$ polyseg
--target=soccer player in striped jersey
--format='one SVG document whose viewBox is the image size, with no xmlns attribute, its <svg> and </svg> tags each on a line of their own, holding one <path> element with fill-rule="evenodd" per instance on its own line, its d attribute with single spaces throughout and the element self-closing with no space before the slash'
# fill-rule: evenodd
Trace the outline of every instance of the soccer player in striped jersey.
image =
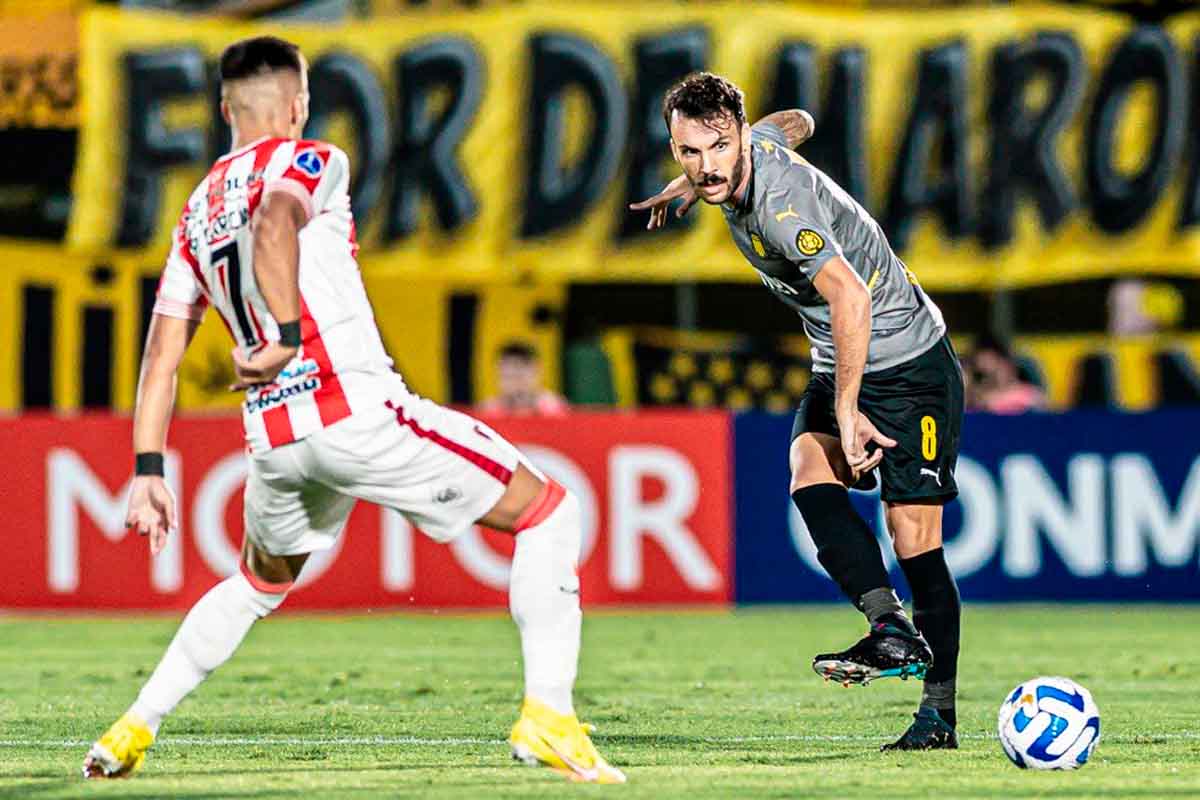
<svg viewBox="0 0 1200 800">
<path fill-rule="evenodd" d="M 280 606 L 311 552 L 332 548 L 359 498 L 395 509 L 435 540 L 447 542 L 476 522 L 515 535 L 509 602 L 522 639 L 526 699 L 509 739 L 514 758 L 531 765 L 548 765 L 580 781 L 614 783 L 626 780 L 598 754 L 571 703 L 580 643 L 581 614 L 576 570 L 581 538 L 579 502 L 486 425 L 410 393 L 386 353 L 359 273 L 346 154 L 326 142 L 301 139 L 308 112 L 306 63 L 294 44 L 263 36 L 233 44 L 221 56 L 222 112 L 233 130 L 233 146 L 193 192 L 179 220 L 159 289 L 144 353 L 134 423 L 135 474 L 126 525 L 149 537 L 151 552 L 158 554 L 176 523 L 174 501 L 163 479 L 163 458 L 177 369 L 204 312 L 211 305 L 231 334 L 250 463 L 244 503 L 245 532 L 241 570 L 213 587 L 189 612 L 159 664 L 128 711 L 91 748 L 82 767 L 86 777 L 122 777 L 139 768 L 165 717 L 236 649 L 254 622 Z"/>
</svg>

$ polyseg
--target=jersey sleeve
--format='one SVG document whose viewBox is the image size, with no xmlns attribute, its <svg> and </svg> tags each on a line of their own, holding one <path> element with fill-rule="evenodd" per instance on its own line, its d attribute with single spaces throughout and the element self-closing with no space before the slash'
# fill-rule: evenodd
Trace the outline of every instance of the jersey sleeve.
<svg viewBox="0 0 1200 800">
<path fill-rule="evenodd" d="M 815 189 L 815 176 L 792 167 L 786 188 L 767 194 L 763 235 L 767 243 L 781 253 L 789 261 L 797 265 L 802 274 L 811 281 L 831 257 L 844 255 L 842 248 L 833 232 L 829 213 L 823 206 Z"/>
<path fill-rule="evenodd" d="M 200 321 L 209 303 L 200 280 L 199 266 L 186 234 L 186 211 L 174 231 L 172 246 L 159 282 L 153 313 L 175 318 Z"/>
<path fill-rule="evenodd" d="M 264 195 L 274 192 L 285 192 L 299 200 L 309 220 L 343 201 L 348 202 L 350 176 L 348 156 L 342 150 L 328 143 L 304 140 L 297 143 L 292 158 L 277 176 L 267 176 Z"/>
<path fill-rule="evenodd" d="M 777 145 L 784 148 L 788 147 L 788 143 L 787 138 L 783 131 L 775 124 L 763 121 L 759 121 L 752 126 L 752 134 L 757 133 L 764 139 L 768 140 Z"/>
</svg>

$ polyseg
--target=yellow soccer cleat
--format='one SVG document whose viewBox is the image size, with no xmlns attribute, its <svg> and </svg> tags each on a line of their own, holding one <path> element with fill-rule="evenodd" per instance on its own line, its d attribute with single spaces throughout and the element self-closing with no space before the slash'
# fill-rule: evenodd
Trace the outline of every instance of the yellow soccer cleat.
<svg viewBox="0 0 1200 800">
<path fill-rule="evenodd" d="M 110 727 L 90 749 L 83 765 L 83 778 L 119 778 L 128 776 L 141 767 L 148 749 L 154 741 L 154 734 L 142 720 L 128 711 Z"/>
<path fill-rule="evenodd" d="M 618 769 L 611 766 L 600 755 L 588 735 L 594 726 L 580 723 L 575 715 L 563 715 L 535 699 L 527 697 L 524 702 L 520 717 L 513 727 L 509 740 L 513 758 L 529 766 L 548 766 L 566 775 L 574 781 L 608 784 L 625 783 L 627 777 Z"/>
</svg>

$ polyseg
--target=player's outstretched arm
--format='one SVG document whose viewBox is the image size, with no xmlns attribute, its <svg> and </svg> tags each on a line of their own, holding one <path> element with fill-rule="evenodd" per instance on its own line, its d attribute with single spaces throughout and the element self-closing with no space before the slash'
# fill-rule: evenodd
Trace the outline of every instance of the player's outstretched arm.
<svg viewBox="0 0 1200 800">
<path fill-rule="evenodd" d="M 664 187 L 659 193 L 642 201 L 630 204 L 629 209 L 633 211 L 650 210 L 651 214 L 647 224 L 647 230 L 653 230 L 661 227 L 665 224 L 666 214 L 670 203 L 677 199 L 682 198 L 682 202 L 675 212 L 677 218 L 682 218 L 697 201 L 698 195 L 685 174 L 681 174 Z"/>
<path fill-rule="evenodd" d="M 780 129 L 785 135 L 788 149 L 794 149 L 811 137 L 815 130 L 815 121 L 809 113 L 800 109 L 789 109 L 771 113 L 759 120 L 755 125 L 762 123 L 772 124 Z"/>
<path fill-rule="evenodd" d="M 198 326 L 198 321 L 156 314 L 152 315 L 143 356 L 134 417 L 133 446 L 137 457 L 136 474 L 131 487 L 126 527 L 135 529 L 140 535 L 149 536 L 152 554 L 157 554 L 165 546 L 167 534 L 176 524 L 174 500 L 163 478 L 162 465 L 168 426 L 172 414 L 175 395 L 177 370 Z"/>
<path fill-rule="evenodd" d="M 250 359 L 244 359 L 238 348 L 234 348 L 233 355 L 238 381 L 231 388 L 235 391 L 272 381 L 297 353 L 300 345 L 299 240 L 299 231 L 307 221 L 305 209 L 297 198 L 285 192 L 271 192 L 264 197 L 253 221 L 253 255 L 254 271 L 259 290 L 280 329 L 280 339 L 270 343 Z"/>
<path fill-rule="evenodd" d="M 855 477 L 873 468 L 883 459 L 883 448 L 894 447 L 896 442 L 880 433 L 868 419 L 859 412 L 857 402 L 868 351 L 871 332 L 871 303 L 870 292 L 860 277 L 841 256 L 833 256 L 813 278 L 813 285 L 830 306 L 835 358 L 835 413 L 841 433 L 843 451 Z M 868 454 L 866 446 L 873 441 L 882 448 Z"/>
</svg>

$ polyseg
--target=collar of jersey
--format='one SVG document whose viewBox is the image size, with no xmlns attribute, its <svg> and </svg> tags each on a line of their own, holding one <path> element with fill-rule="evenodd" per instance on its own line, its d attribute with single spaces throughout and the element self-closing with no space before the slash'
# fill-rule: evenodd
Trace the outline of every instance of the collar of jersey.
<svg viewBox="0 0 1200 800">
<path fill-rule="evenodd" d="M 228 159 L 244 153 L 245 152 L 272 138 L 271 136 L 263 136 L 241 147 L 236 150 L 232 150 L 218 159 L 219 161 Z"/>
</svg>

